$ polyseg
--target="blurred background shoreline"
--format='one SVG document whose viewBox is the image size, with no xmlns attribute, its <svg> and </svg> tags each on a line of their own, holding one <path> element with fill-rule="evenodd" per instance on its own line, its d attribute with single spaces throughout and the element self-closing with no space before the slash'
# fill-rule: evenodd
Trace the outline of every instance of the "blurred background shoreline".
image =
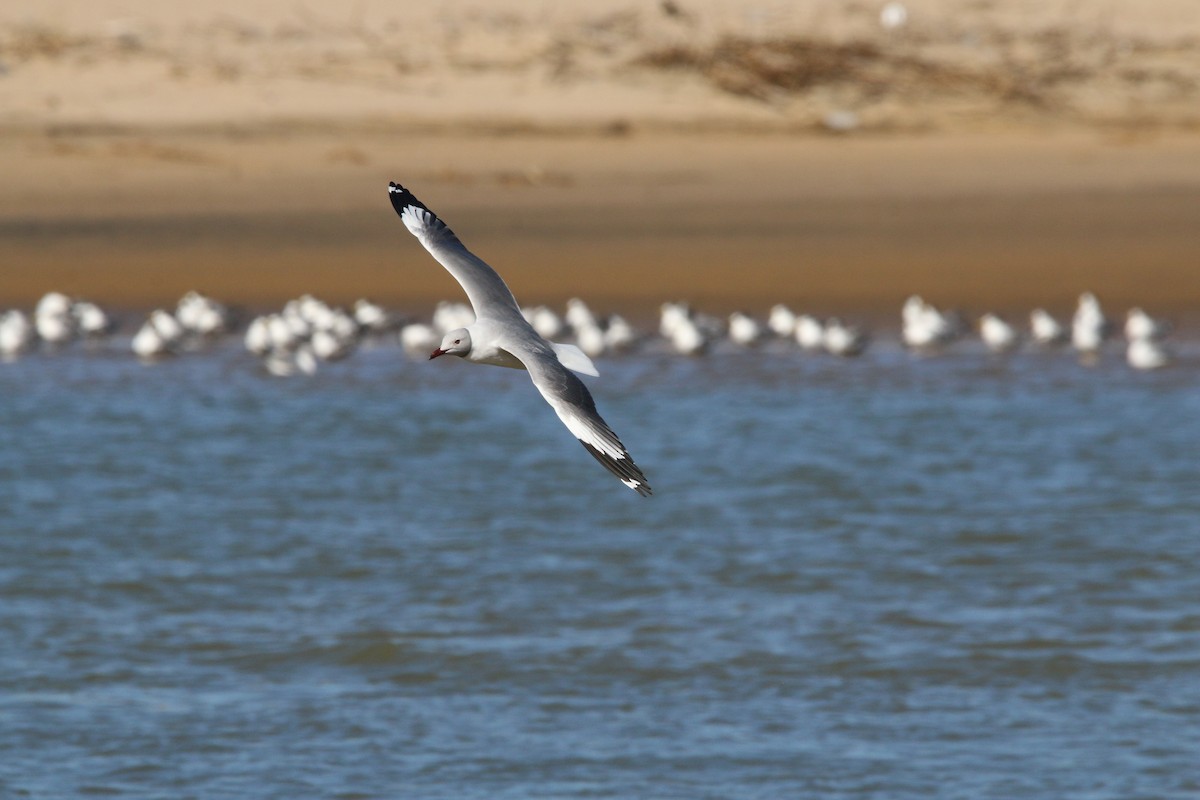
<svg viewBox="0 0 1200 800">
<path fill-rule="evenodd" d="M 341 304 L 362 296 L 415 309 L 459 291 L 406 237 L 383 198 L 387 180 L 403 181 L 505 273 L 522 303 L 558 303 L 574 294 L 633 313 L 679 297 L 723 311 L 786 302 L 829 312 L 891 313 L 910 292 L 969 309 L 1069 308 L 1085 288 L 1116 304 L 1144 304 L 1175 315 L 1193 313 L 1200 290 L 1194 243 L 1200 220 L 1200 26 L 1187 2 L 1090 3 L 1086 21 L 1072 3 L 915 2 L 899 5 L 829 3 L 739 5 L 719 2 L 596 4 L 447 3 L 414 10 L 372 0 L 340 16 L 285 2 L 242 4 L 213 0 L 177 8 L 137 0 L 93 4 L 16 2 L 0 10 L 0 254 L 5 264 L 0 305 L 28 304 L 53 289 L 133 310 L 165 303 L 194 288 L 233 303 L 262 308 L 307 291 Z"/>
</svg>

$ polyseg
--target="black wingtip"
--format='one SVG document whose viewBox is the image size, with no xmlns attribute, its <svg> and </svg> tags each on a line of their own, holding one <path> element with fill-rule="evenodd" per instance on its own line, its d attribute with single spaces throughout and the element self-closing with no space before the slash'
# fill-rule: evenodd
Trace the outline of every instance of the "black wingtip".
<svg viewBox="0 0 1200 800">
<path fill-rule="evenodd" d="M 404 210 L 409 207 L 416 207 L 432 214 L 434 213 L 413 195 L 412 192 L 400 184 L 390 180 L 388 188 L 389 197 L 396 213 L 403 215 Z"/>
<path fill-rule="evenodd" d="M 653 492 L 640 468 L 630 458 L 614 459 L 583 440 L 579 440 L 586 451 L 624 484 L 643 497 L 651 496 Z"/>
</svg>

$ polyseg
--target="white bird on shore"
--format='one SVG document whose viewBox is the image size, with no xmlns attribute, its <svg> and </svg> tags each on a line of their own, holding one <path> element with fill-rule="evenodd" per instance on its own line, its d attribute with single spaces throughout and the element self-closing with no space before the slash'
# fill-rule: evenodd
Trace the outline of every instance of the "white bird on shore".
<svg viewBox="0 0 1200 800">
<path fill-rule="evenodd" d="M 159 310 L 153 313 L 142 325 L 131 340 L 131 348 L 135 355 L 144 360 L 153 360 L 174 354 L 175 345 L 180 335 L 170 336 L 169 333 L 175 330 L 169 323 L 162 322 L 167 317 L 174 323 L 174 318 L 164 311 Z M 155 315 L 166 315 L 159 316 L 157 320 Z"/>
<path fill-rule="evenodd" d="M 44 295 L 35 306 L 34 313 L 35 318 L 42 316 L 65 316 L 69 314 L 72 304 L 70 298 L 63 293 L 51 291 Z"/>
<path fill-rule="evenodd" d="M 521 311 L 526 319 L 538 334 L 544 338 L 551 339 L 561 336 L 564 330 L 564 322 L 558 314 L 547 306 L 541 305 Z"/>
<path fill-rule="evenodd" d="M 1139 340 L 1145 340 L 1158 341 L 1166 337 L 1170 331 L 1170 326 L 1165 322 L 1152 317 L 1139 307 L 1134 307 L 1127 312 L 1126 321 L 1124 327 L 1125 338 L 1130 341 Z"/>
<path fill-rule="evenodd" d="M 955 331 L 950 319 L 933 305 L 928 303 L 919 296 L 913 295 L 906 300 L 902 310 L 902 339 L 908 347 L 919 350 L 930 349 L 949 342 L 954 336 Z"/>
<path fill-rule="evenodd" d="M 170 346 L 175 346 L 184 336 L 184 329 L 172 314 L 162 309 L 155 309 L 149 316 L 148 322 L 152 325 L 166 343 Z"/>
<path fill-rule="evenodd" d="M 802 314 L 795 319 L 794 334 L 797 343 L 803 350 L 814 351 L 824 348 L 825 334 L 824 325 L 815 317 L 809 314 Z"/>
<path fill-rule="evenodd" d="M 334 328 L 323 328 L 315 330 L 308 344 L 314 356 L 319 360 L 328 362 L 342 360 L 353 352 L 357 343 L 356 336 L 343 333 Z"/>
<path fill-rule="evenodd" d="M 253 319 L 247 327 L 243 340 L 245 348 L 254 355 L 263 356 L 271 349 L 272 343 L 267 316 L 258 316 Z"/>
<path fill-rule="evenodd" d="M 1091 292 L 1086 292 L 1079 297 L 1077 308 L 1072 321 L 1072 344 L 1079 351 L 1085 353 L 1093 353 L 1099 350 L 1107 336 L 1108 322 L 1096 297 Z"/>
<path fill-rule="evenodd" d="M 1165 367 L 1170 363 L 1170 355 L 1162 342 L 1152 338 L 1134 338 L 1129 341 L 1126 356 L 1128 364 L 1134 369 L 1143 370 L 1150 370 Z"/>
<path fill-rule="evenodd" d="M 759 343 L 764 334 L 762 325 L 752 317 L 740 311 L 735 311 L 729 316 L 728 330 L 730 340 L 737 345 L 745 347 L 753 346 Z"/>
<path fill-rule="evenodd" d="M 1007 352 L 1016 348 L 1019 342 L 1019 338 L 1013 326 L 995 314 L 988 313 L 982 316 L 979 324 L 981 338 L 989 350 L 995 353 Z"/>
<path fill-rule="evenodd" d="M 267 354 L 262 363 L 265 370 L 270 374 L 277 377 L 289 377 L 298 373 L 310 376 L 316 374 L 319 364 L 312 347 L 305 341 L 292 350 L 272 350 Z"/>
<path fill-rule="evenodd" d="M 606 352 L 608 347 L 604 331 L 599 324 L 588 324 L 576 330 L 575 337 L 577 346 L 590 358 L 598 358 Z"/>
<path fill-rule="evenodd" d="M 94 303 L 86 301 L 79 301 L 72 304 L 71 311 L 77 329 L 85 338 L 94 339 L 108 334 L 113 329 L 113 324 L 107 313 Z"/>
<path fill-rule="evenodd" d="M 335 308 L 330 310 L 323 321 L 317 325 L 314 334 L 319 331 L 330 333 L 341 342 L 351 345 L 357 345 L 362 329 L 354 317 L 341 308 Z"/>
<path fill-rule="evenodd" d="M 278 350 L 270 350 L 265 355 L 261 363 L 264 370 L 275 377 L 287 377 L 296 373 L 296 364 L 292 353 Z"/>
<path fill-rule="evenodd" d="M 672 325 L 668 340 L 672 347 L 677 353 L 687 356 L 699 356 L 706 353 L 711 343 L 710 338 L 705 332 L 691 317 L 685 317 Z"/>
<path fill-rule="evenodd" d="M 433 326 L 422 323 L 411 323 L 402 327 L 399 334 L 400 345 L 409 355 L 426 354 L 436 347 L 440 340 L 440 334 Z"/>
<path fill-rule="evenodd" d="M 381 333 L 390 330 L 394 327 L 395 321 L 393 317 L 384 307 L 365 298 L 360 298 L 355 302 L 353 315 L 355 322 L 365 330 L 373 334 Z"/>
<path fill-rule="evenodd" d="M 13 358 L 31 349 L 35 342 L 36 338 L 34 327 L 24 312 L 14 309 L 0 315 L 0 357 Z"/>
<path fill-rule="evenodd" d="M 791 338 L 794 334 L 798 316 L 784 304 L 776 304 L 770 309 L 767 321 L 768 328 L 777 336 L 781 338 Z"/>
<path fill-rule="evenodd" d="M 75 335 L 75 322 L 71 314 L 71 300 L 64 294 L 57 292 L 49 292 L 40 299 L 34 311 L 34 326 L 39 337 L 48 344 L 56 346 L 68 344 Z"/>
<path fill-rule="evenodd" d="M 1062 324 L 1044 309 L 1038 308 L 1030 313 L 1030 326 L 1031 336 L 1035 344 L 1045 347 L 1060 344 L 1066 341 L 1066 333 Z"/>
<path fill-rule="evenodd" d="M 857 327 L 845 324 L 839 318 L 831 318 L 825 323 L 823 343 L 826 351 L 833 355 L 841 357 L 856 357 L 864 352 L 868 342 L 867 336 Z"/>
<path fill-rule="evenodd" d="M 607 348 L 613 352 L 623 352 L 628 350 L 636 344 L 638 339 L 638 334 L 634 327 L 621 316 L 614 314 L 609 317 L 604 333 Z"/>
<path fill-rule="evenodd" d="M 307 295 L 287 302 L 278 316 L 288 328 L 294 338 L 298 341 L 306 340 L 312 335 L 313 325 L 311 318 L 314 310 L 309 301 L 316 301 Z"/>
<path fill-rule="evenodd" d="M 432 319 L 432 325 L 441 335 L 449 331 L 470 326 L 476 319 L 475 314 L 469 305 L 460 302 L 440 301 L 435 308 Z"/>
<path fill-rule="evenodd" d="M 46 343 L 55 346 L 65 345 L 73 339 L 75 330 L 72 319 L 66 315 L 40 315 L 35 318 L 35 325 L 38 336 Z"/>
<path fill-rule="evenodd" d="M 333 310 L 325 301 L 306 293 L 287 305 L 293 307 L 298 314 L 312 326 L 319 326 L 326 317 Z M 285 311 L 289 308 L 285 305 Z"/>
<path fill-rule="evenodd" d="M 662 337 L 668 339 L 672 338 L 676 329 L 685 324 L 691 324 L 692 312 L 687 303 L 670 301 L 662 304 L 660 310 L 659 332 Z"/>
<path fill-rule="evenodd" d="M 201 337 L 213 337 L 225 331 L 229 323 L 229 312 L 221 303 L 196 291 L 190 291 L 179 300 L 176 308 L 175 317 L 183 330 L 190 334 Z"/>
<path fill-rule="evenodd" d="M 597 375 L 593 363 L 578 347 L 550 342 L 537 334 L 521 314 L 520 307 L 506 284 L 491 267 L 468 250 L 441 219 L 403 187 L 391 182 L 388 197 L 405 226 L 431 254 L 462 285 L 474 311 L 475 323 L 446 333 L 439 347 L 430 354 L 430 359 L 452 354 L 471 362 L 528 370 L 534 386 L 569 430 L 591 455 L 626 486 L 645 497 L 652 493 L 648 481 L 623 444 L 599 414 L 589 390 L 572 370 Z"/>
<path fill-rule="evenodd" d="M 565 317 L 566 323 L 576 332 L 588 327 L 599 327 L 599 321 L 586 302 L 579 298 L 570 298 L 567 302 Z"/>
<path fill-rule="evenodd" d="M 264 318 L 269 341 L 269 350 L 292 350 L 304 339 L 295 333 L 292 327 L 281 313 L 271 313 Z"/>
</svg>

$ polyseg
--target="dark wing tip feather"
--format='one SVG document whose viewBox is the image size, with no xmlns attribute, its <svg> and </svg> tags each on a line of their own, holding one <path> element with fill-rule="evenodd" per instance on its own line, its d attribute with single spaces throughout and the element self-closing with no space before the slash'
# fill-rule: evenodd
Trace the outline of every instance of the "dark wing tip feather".
<svg viewBox="0 0 1200 800">
<path fill-rule="evenodd" d="M 621 459 L 616 459 L 606 454 L 584 441 L 579 440 L 583 447 L 602 465 L 624 483 L 643 497 L 651 496 L 653 492 L 640 468 L 627 456 Z"/>
<path fill-rule="evenodd" d="M 401 185 L 394 182 L 389 182 L 389 198 L 394 208 L 398 214 L 403 214 L 404 210 L 409 207 L 417 207 L 431 214 L 434 214 L 426 206 L 413 195 L 411 191 Z"/>
<path fill-rule="evenodd" d="M 391 180 L 388 188 L 390 200 L 396 213 L 404 220 L 406 225 L 412 233 L 435 231 L 443 235 L 454 236 L 453 232 L 440 217 L 412 194 L 410 190 Z M 409 211 L 409 209 L 416 209 L 424 213 L 419 214 Z"/>
</svg>

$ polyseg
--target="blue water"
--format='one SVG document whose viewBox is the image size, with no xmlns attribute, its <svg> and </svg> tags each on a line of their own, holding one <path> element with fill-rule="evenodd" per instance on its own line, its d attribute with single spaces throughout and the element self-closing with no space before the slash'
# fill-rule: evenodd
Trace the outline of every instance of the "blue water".
<svg viewBox="0 0 1200 800">
<path fill-rule="evenodd" d="M 649 354 L 600 363 L 603 378 L 590 380 L 600 408 L 648 474 L 657 496 L 643 501 L 594 464 L 517 371 L 405 360 L 396 348 L 380 347 L 305 380 L 271 380 L 233 345 L 147 368 L 122 355 L 77 350 L 0 365 L 0 797 L 261 798 L 1197 798 L 1200 788 L 1200 368 L 1134 374 L 1114 355 L 1093 369 L 1056 354 L 994 360 L 974 352 L 922 360 L 882 346 L 852 363 L 789 353 L 724 354 L 696 361 Z"/>
</svg>

